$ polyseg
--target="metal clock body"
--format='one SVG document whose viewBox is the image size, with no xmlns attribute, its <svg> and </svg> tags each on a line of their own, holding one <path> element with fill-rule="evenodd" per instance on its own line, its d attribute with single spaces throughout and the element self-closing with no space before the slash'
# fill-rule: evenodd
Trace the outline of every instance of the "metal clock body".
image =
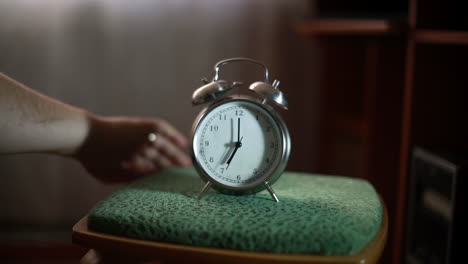
<svg viewBox="0 0 468 264">
<path fill-rule="evenodd" d="M 219 62 L 215 67 L 216 77 L 212 83 L 208 83 L 195 92 L 192 100 L 194 104 L 210 102 L 200 113 L 195 120 L 192 129 L 192 155 L 194 166 L 199 174 L 206 183 L 199 196 L 200 199 L 210 186 L 222 193 L 239 195 L 255 193 L 267 189 L 278 203 L 278 199 L 271 186 L 280 177 L 286 166 L 289 158 L 291 147 L 290 135 L 286 124 L 281 116 L 274 107 L 268 104 L 269 100 L 276 100 L 280 98 L 283 108 L 288 108 L 284 97 L 276 87 L 263 82 L 255 83 L 250 86 L 251 95 L 231 95 L 219 96 L 229 91 L 232 87 L 239 86 L 240 82 L 229 82 L 217 80 L 219 66 L 226 62 L 239 61 L 257 62 L 249 59 L 239 58 L 234 58 Z M 273 95 L 273 99 L 266 97 Z"/>
</svg>

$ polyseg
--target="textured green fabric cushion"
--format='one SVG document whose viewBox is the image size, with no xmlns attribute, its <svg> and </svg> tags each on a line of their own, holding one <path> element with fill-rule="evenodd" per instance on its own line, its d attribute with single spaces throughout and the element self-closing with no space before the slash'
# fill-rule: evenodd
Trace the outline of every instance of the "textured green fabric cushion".
<svg viewBox="0 0 468 264">
<path fill-rule="evenodd" d="M 316 175 L 301 173 L 285 172 L 273 186 L 281 202 L 275 203 L 267 191 L 247 196 L 234 196 L 221 194 L 211 190 L 200 201 L 196 197 L 204 184 L 192 168 L 176 168 L 143 178 L 117 191 L 96 205 L 89 214 L 88 226 L 91 230 L 134 238 L 183 244 L 251 251 L 285 253 L 305 253 L 325 255 L 348 255 L 358 252 L 377 232 L 380 226 L 382 215 L 382 208 L 379 198 L 374 189 L 368 182 L 359 179 L 334 176 Z"/>
</svg>

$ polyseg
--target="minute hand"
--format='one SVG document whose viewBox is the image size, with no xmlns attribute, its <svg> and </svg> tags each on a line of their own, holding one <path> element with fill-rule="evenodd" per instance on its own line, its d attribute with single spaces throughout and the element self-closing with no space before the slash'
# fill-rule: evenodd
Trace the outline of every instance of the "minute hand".
<svg viewBox="0 0 468 264">
<path fill-rule="evenodd" d="M 241 140 L 242 142 L 243 136 L 242 138 L 241 136 L 240 141 L 236 142 L 235 148 L 233 152 L 229 158 L 226 163 L 228 164 L 226 168 L 227 170 L 231 162 L 237 151 L 242 145 Z"/>
<path fill-rule="evenodd" d="M 238 135 L 237 133 L 238 137 L 238 142 L 242 142 L 241 141 L 240 137 L 241 139 L 240 134 L 240 118 L 238 118 Z"/>
</svg>

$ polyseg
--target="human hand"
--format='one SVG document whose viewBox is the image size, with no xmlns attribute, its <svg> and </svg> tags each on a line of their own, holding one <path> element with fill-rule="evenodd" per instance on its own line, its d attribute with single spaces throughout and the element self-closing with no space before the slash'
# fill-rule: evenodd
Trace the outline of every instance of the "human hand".
<svg viewBox="0 0 468 264">
<path fill-rule="evenodd" d="M 191 160 L 188 155 L 184 150 L 188 145 L 188 141 L 181 133 L 165 120 L 159 119 L 136 118 L 122 117 L 100 117 L 91 115 L 89 119 L 90 128 L 88 136 L 82 146 L 78 149 L 74 155 L 88 171 L 95 177 L 104 182 L 113 182 L 128 181 L 140 176 L 174 166 L 191 166 Z M 149 140 L 148 135 L 153 132 L 156 137 L 154 141 Z"/>
</svg>

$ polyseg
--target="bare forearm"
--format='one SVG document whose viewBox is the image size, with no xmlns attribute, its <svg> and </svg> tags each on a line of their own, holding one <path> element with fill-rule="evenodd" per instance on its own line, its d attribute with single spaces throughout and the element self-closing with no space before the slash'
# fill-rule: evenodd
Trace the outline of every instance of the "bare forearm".
<svg viewBox="0 0 468 264">
<path fill-rule="evenodd" d="M 50 153 L 71 154 L 82 144 L 86 137 L 89 129 L 88 120 L 89 114 L 83 110 L 60 102 L 56 100 L 41 94 L 12 79 L 1 73 L 0 74 L 0 153 L 48 152 Z"/>
</svg>

